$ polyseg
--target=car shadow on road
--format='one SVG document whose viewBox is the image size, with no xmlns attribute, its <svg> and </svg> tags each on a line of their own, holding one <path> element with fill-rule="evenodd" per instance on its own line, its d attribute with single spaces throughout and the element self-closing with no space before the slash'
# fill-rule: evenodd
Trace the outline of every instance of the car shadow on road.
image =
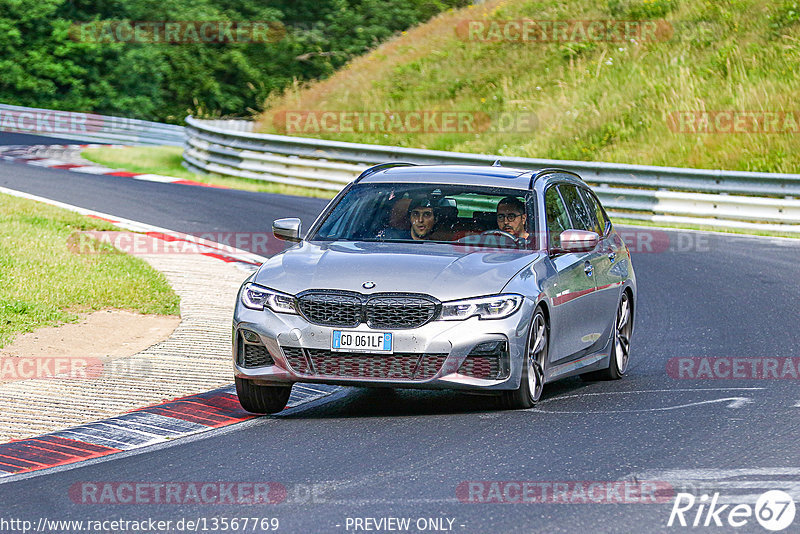
<svg viewBox="0 0 800 534">
<path fill-rule="evenodd" d="M 336 418 L 359 417 L 395 417 L 433 415 L 449 415 L 505 411 L 499 396 L 470 394 L 451 390 L 434 390 L 379 388 L 351 388 L 347 387 L 321 402 L 310 403 L 307 408 L 273 416 L 281 419 Z M 591 385 L 578 378 L 562 380 L 546 386 L 540 401 L 566 394 L 573 394 Z"/>
</svg>

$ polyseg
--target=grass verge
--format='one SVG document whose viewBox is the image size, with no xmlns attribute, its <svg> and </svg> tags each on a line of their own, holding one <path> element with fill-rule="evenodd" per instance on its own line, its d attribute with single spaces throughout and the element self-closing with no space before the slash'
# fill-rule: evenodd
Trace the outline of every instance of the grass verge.
<svg viewBox="0 0 800 534">
<path fill-rule="evenodd" d="M 165 277 L 142 260 L 119 252 L 107 245 L 102 245 L 104 254 L 78 254 L 70 250 L 68 240 L 74 232 L 84 230 L 115 230 L 110 224 L 54 207 L 28 200 L 0 194 L 0 321 L 0 347 L 4 346 L 20 333 L 29 332 L 40 327 L 76 321 L 79 313 L 108 308 L 124 309 L 146 314 L 179 315 L 179 298 L 170 287 Z"/>
<path fill-rule="evenodd" d="M 337 192 L 318 189 L 253 180 L 242 178 L 213 175 L 196 174 L 186 169 L 181 165 L 183 148 L 179 147 L 165 146 L 138 146 L 120 148 L 110 147 L 88 148 L 81 153 L 84 158 L 100 165 L 127 170 L 133 172 L 163 175 L 242 190 L 321 198 L 333 198 Z"/>
</svg>

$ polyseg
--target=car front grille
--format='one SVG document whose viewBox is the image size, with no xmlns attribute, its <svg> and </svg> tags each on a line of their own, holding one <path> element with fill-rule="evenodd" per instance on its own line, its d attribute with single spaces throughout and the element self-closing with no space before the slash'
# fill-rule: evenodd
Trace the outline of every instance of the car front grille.
<svg viewBox="0 0 800 534">
<path fill-rule="evenodd" d="M 308 374 L 321 377 L 332 377 L 378 379 L 423 380 L 432 378 L 439 372 L 448 354 L 395 353 L 388 355 L 336 352 L 325 349 L 306 349 L 283 347 L 287 360 L 294 371 L 300 374 Z M 309 370 L 306 361 L 311 363 L 313 370 Z"/>
<path fill-rule="evenodd" d="M 438 314 L 440 305 L 433 298 L 422 295 L 380 294 L 369 296 L 356 293 L 335 292 L 318 290 L 311 290 L 297 296 L 298 307 L 303 317 L 311 323 L 324 326 L 343 327 L 354 327 L 364 322 L 372 328 L 391 329 L 405 329 L 419 327 L 434 319 Z"/>
<path fill-rule="evenodd" d="M 436 312 L 436 302 L 420 297 L 392 296 L 394 297 L 375 297 L 368 300 L 366 304 L 366 312 L 367 324 L 372 328 L 416 328 L 432 320 Z"/>
<path fill-rule="evenodd" d="M 312 292 L 297 297 L 300 311 L 309 322 L 320 325 L 329 326 L 352 327 L 359 325 L 362 321 L 362 301 L 358 296 L 334 293 Z"/>
</svg>

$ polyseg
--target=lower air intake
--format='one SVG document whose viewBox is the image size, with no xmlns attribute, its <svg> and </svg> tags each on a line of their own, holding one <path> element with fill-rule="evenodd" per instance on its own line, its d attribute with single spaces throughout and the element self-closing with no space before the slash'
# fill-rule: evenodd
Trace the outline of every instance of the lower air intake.
<svg viewBox="0 0 800 534">
<path fill-rule="evenodd" d="M 284 352 L 290 365 L 296 373 L 329 378 L 347 378 L 414 380 L 426 380 L 432 378 L 439 372 L 448 354 L 396 353 L 389 355 L 381 355 L 330 351 L 325 349 L 304 349 L 283 347 Z M 311 363 L 313 370 L 309 370 L 306 361 Z"/>
<path fill-rule="evenodd" d="M 243 343 L 242 367 L 247 368 L 253 368 L 273 365 L 274 361 L 264 345 L 251 344 Z"/>
<path fill-rule="evenodd" d="M 458 373 L 468 377 L 487 380 L 496 380 L 505 378 L 509 375 L 508 360 L 508 347 L 506 342 L 500 341 L 483 342 L 476 346 L 470 353 L 459 368 Z"/>
</svg>

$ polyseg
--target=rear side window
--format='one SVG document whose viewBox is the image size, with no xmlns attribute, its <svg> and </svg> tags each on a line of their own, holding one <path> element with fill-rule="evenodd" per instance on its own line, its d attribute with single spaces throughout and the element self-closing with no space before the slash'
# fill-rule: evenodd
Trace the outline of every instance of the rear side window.
<svg viewBox="0 0 800 534">
<path fill-rule="evenodd" d="M 601 236 L 605 235 L 605 231 L 609 222 L 599 202 L 592 193 L 585 189 L 581 188 L 580 193 L 586 204 L 596 223 L 596 227 L 595 231 Z"/>
<path fill-rule="evenodd" d="M 556 187 L 550 187 L 545 194 L 545 208 L 549 238 L 550 247 L 560 247 L 560 234 L 565 230 L 569 229 L 571 225 L 566 208 Z"/>
<path fill-rule="evenodd" d="M 572 221 L 574 229 L 592 231 L 596 231 L 596 227 L 597 223 L 594 219 L 594 215 L 589 212 L 580 195 L 576 186 L 567 184 L 560 184 L 558 187 L 564 200 L 568 212 Z"/>
</svg>

